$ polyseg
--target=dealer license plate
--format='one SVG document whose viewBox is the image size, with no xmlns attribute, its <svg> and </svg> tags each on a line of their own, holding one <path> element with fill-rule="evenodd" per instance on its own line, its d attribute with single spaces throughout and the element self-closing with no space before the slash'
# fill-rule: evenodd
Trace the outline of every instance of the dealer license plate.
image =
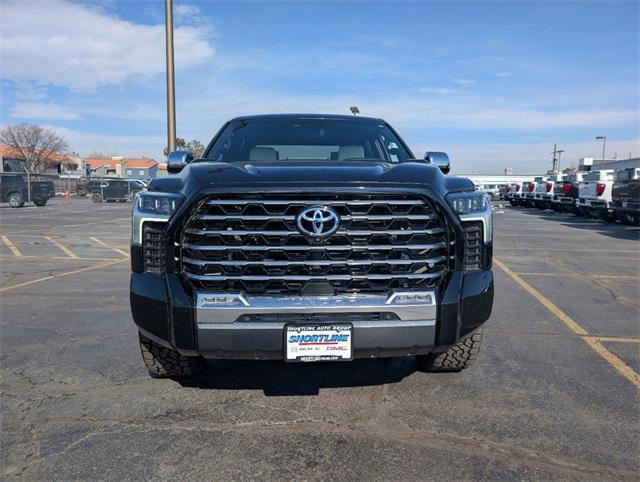
<svg viewBox="0 0 640 482">
<path fill-rule="evenodd" d="M 285 326 L 285 361 L 341 361 L 353 359 L 353 327 L 349 324 L 326 324 L 320 325 L 293 324 Z"/>
</svg>

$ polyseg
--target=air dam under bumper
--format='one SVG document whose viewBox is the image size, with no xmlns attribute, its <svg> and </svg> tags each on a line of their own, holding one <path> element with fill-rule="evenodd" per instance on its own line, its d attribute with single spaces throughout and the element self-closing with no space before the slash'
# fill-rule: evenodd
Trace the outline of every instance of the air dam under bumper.
<svg viewBox="0 0 640 482">
<path fill-rule="evenodd" d="M 324 316 L 325 320 L 337 323 L 346 322 L 353 326 L 354 354 L 355 358 L 386 356 L 401 356 L 431 352 L 435 343 L 436 329 L 436 294 L 431 292 L 397 292 L 391 295 L 306 296 L 284 297 L 247 297 L 240 294 L 220 294 L 200 293 L 196 294 L 196 314 L 199 352 L 206 357 L 221 358 L 282 359 L 284 351 L 284 329 L 287 323 L 302 321 L 306 315 L 313 317 Z M 419 297 L 419 301 L 415 299 L 407 301 L 406 296 Z M 257 316 L 262 321 L 245 321 Z M 283 316 L 288 317 L 289 321 L 277 320 Z M 363 319 L 350 319 L 354 314 Z M 232 306 L 219 305 L 226 302 Z"/>
</svg>

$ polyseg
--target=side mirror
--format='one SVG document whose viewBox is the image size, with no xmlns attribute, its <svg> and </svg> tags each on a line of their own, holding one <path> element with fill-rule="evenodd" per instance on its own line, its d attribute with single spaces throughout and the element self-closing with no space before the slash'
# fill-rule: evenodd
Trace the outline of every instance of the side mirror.
<svg viewBox="0 0 640 482">
<path fill-rule="evenodd" d="M 188 151 L 173 151 L 168 155 L 167 160 L 167 172 L 172 173 L 177 173 L 181 171 L 185 166 L 193 160 L 193 155 Z"/>
<path fill-rule="evenodd" d="M 448 174 L 450 170 L 450 162 L 449 158 L 447 154 L 443 152 L 425 152 L 424 159 L 428 162 L 439 168 L 444 174 Z"/>
</svg>

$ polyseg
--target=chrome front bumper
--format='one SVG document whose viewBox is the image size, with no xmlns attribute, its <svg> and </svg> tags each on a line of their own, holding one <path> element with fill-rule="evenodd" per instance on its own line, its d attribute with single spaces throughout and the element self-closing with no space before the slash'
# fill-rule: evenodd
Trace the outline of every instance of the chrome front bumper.
<svg viewBox="0 0 640 482">
<path fill-rule="evenodd" d="M 295 296 L 287 297 L 249 296 L 239 293 L 197 293 L 195 299 L 196 320 L 199 327 L 203 325 L 227 324 L 239 322 L 248 315 L 303 314 L 335 314 L 337 322 L 341 313 L 385 313 L 396 315 L 389 318 L 401 321 L 435 320 L 437 315 L 436 294 L 432 290 L 422 292 L 396 292 L 389 294 L 359 294 L 339 296 Z"/>
<path fill-rule="evenodd" d="M 431 352 L 435 344 L 437 309 L 435 292 L 396 292 L 389 295 L 304 296 L 288 297 L 247 296 L 240 294 L 220 294 L 200 293 L 196 295 L 196 321 L 199 350 L 203 356 L 212 358 L 265 359 L 283 359 L 285 326 L 289 323 L 305 321 L 306 316 L 316 317 L 329 314 L 332 322 L 337 323 L 345 322 L 353 326 L 354 340 L 353 350 L 355 358 L 425 354 Z M 264 315 L 257 320 L 250 315 Z M 353 314 L 364 315 L 353 320 Z M 367 313 L 371 313 L 371 319 L 367 319 Z M 385 314 L 391 315 L 385 320 Z"/>
</svg>

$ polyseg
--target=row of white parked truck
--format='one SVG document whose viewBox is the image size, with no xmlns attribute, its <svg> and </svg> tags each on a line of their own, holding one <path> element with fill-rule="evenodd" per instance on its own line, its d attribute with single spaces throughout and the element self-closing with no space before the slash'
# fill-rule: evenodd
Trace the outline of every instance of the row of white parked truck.
<svg viewBox="0 0 640 482">
<path fill-rule="evenodd" d="M 638 225 L 640 221 L 640 168 L 628 168 L 620 170 L 600 170 L 536 177 L 529 181 L 513 183 L 502 187 L 499 193 L 500 198 L 506 200 L 513 206 L 536 207 L 540 209 L 551 209 L 558 212 L 568 212 L 589 217 L 599 217 L 608 222 L 620 221 L 625 224 Z"/>
</svg>

